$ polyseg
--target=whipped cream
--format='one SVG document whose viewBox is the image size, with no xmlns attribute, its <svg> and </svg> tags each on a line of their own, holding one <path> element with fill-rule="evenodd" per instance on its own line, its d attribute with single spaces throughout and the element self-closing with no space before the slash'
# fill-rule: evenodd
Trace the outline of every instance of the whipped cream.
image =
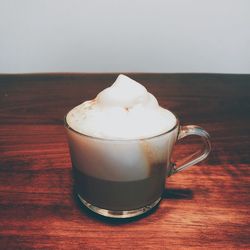
<svg viewBox="0 0 250 250">
<path fill-rule="evenodd" d="M 158 102 L 152 94 L 148 92 L 146 88 L 132 79 L 126 76 L 121 74 L 112 85 L 99 93 L 95 99 L 87 101 L 75 107 L 67 114 L 66 121 L 71 128 L 80 133 L 90 136 L 106 139 L 122 139 L 126 140 L 131 139 L 141 139 L 156 136 L 168 131 L 175 127 L 177 121 L 175 116 L 169 111 L 159 106 Z"/>
</svg>

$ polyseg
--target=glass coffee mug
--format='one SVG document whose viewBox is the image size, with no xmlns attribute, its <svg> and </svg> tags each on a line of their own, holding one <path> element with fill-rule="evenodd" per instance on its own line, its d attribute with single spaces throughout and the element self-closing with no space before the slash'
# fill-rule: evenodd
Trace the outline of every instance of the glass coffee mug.
<svg viewBox="0 0 250 250">
<path fill-rule="evenodd" d="M 165 188 L 165 183 L 166 177 L 170 176 L 182 170 L 199 162 L 207 157 L 211 149 L 209 134 L 203 129 L 194 125 L 180 126 L 177 117 L 175 127 L 166 132 L 150 138 L 121 140 L 104 139 L 93 137 L 79 133 L 70 127 L 65 118 L 65 123 L 73 168 L 74 178 L 77 194 L 81 202 L 88 208 L 96 213 L 109 217 L 122 218 L 133 217 L 145 213 L 157 205 L 161 199 L 162 194 Z M 198 151 L 182 160 L 183 164 L 181 166 L 177 166 L 171 162 L 171 157 L 174 145 L 179 140 L 190 135 L 197 135 L 201 137 L 204 145 L 204 147 Z"/>
</svg>

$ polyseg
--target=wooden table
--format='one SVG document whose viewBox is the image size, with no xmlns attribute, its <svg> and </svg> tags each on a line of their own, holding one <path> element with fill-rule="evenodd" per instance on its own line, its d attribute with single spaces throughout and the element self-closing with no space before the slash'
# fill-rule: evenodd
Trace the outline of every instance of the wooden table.
<svg viewBox="0 0 250 250">
<path fill-rule="evenodd" d="M 130 76 L 142 83 L 157 97 L 162 106 L 171 110 L 178 115 L 183 124 L 197 124 L 205 128 L 211 134 L 213 150 L 209 158 L 198 165 L 168 178 L 167 188 L 159 207 L 147 215 L 135 219 L 117 220 L 97 216 L 81 207 L 74 194 L 71 170 L 71 163 L 63 123 L 63 117 L 69 109 L 86 100 L 94 98 L 99 91 L 108 86 L 115 80 L 117 74 L 33 74 L 29 75 L 0 75 L 0 249 L 191 249 L 250 249 L 250 229 L 249 225 L 250 203 L 249 165 L 250 131 L 250 75 L 182 74 L 130 74 Z M 175 158 L 182 157 L 192 152 L 199 143 L 196 139 L 188 138 L 175 147 Z"/>
</svg>

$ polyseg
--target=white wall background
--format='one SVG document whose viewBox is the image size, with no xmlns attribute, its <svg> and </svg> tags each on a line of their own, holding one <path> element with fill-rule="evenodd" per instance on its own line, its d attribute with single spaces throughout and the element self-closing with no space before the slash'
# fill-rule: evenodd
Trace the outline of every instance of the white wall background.
<svg viewBox="0 0 250 250">
<path fill-rule="evenodd" d="M 53 72 L 207 72 L 230 73 L 250 73 L 250 0 L 123 0 L 0 0 L 0 73 Z"/>
</svg>

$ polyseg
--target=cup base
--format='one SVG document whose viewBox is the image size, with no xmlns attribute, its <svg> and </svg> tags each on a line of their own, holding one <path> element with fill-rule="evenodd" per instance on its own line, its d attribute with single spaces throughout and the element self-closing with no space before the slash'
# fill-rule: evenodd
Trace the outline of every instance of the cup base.
<svg viewBox="0 0 250 250">
<path fill-rule="evenodd" d="M 85 200 L 78 194 L 77 195 L 79 199 L 82 203 L 84 205 L 89 209 L 94 212 L 103 216 L 113 218 L 129 218 L 137 216 L 143 214 L 147 212 L 153 208 L 160 202 L 161 198 L 161 197 L 157 199 L 157 200 L 150 204 L 141 208 L 135 209 L 136 210 L 123 211 L 119 211 L 109 210 L 97 207 L 89 203 Z"/>
</svg>

